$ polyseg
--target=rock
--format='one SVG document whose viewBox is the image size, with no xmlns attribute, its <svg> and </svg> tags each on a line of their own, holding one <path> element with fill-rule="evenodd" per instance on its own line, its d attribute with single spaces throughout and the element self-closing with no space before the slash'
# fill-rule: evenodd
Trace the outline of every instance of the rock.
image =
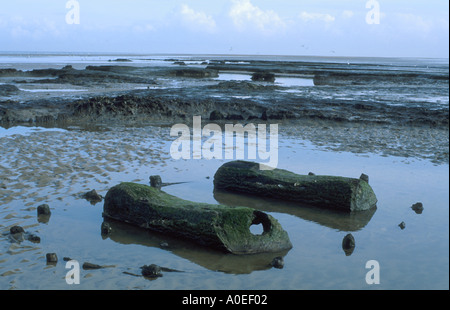
<svg viewBox="0 0 450 310">
<path fill-rule="evenodd" d="M 350 256 L 353 252 L 355 247 L 355 240 L 352 234 L 347 234 L 343 239 L 342 243 L 342 247 L 344 251 L 346 256 Z"/>
<path fill-rule="evenodd" d="M 20 226 L 14 226 L 10 228 L 10 232 L 11 234 L 15 234 L 24 233 L 25 232 L 23 228 Z"/>
<path fill-rule="evenodd" d="M 417 213 L 415 214 L 422 214 L 422 213 L 424 209 L 423 204 L 420 202 L 418 202 L 414 204 L 410 207 Z"/>
<path fill-rule="evenodd" d="M 398 226 L 403 230 L 406 226 L 405 222 L 402 221 Z"/>
<path fill-rule="evenodd" d="M 284 261 L 282 257 L 281 256 L 277 256 L 279 257 L 276 257 L 272 260 L 271 265 L 272 266 L 275 268 L 282 269 L 284 266 Z"/>
<path fill-rule="evenodd" d="M 275 74 L 268 72 L 254 72 L 251 79 L 254 81 L 258 81 L 273 82 L 275 81 Z"/>
<path fill-rule="evenodd" d="M 39 236 L 29 233 L 28 235 L 27 233 L 26 239 L 31 242 L 36 243 L 40 243 L 40 239 L 41 240 Z"/>
<path fill-rule="evenodd" d="M 223 164 L 217 171 L 214 177 L 214 189 L 278 199 L 287 201 L 291 201 L 314 206 L 349 212 L 367 210 L 376 206 L 377 199 L 371 187 L 365 182 L 359 179 L 334 176 L 299 175 L 289 171 L 280 169 L 266 170 L 260 170 L 261 166 L 257 163 L 244 161 L 234 161 Z"/>
<path fill-rule="evenodd" d="M 175 76 L 180 77 L 203 78 L 210 77 L 218 77 L 218 72 L 219 71 L 210 69 L 192 68 L 184 68 L 182 69 L 178 69 L 174 71 Z"/>
<path fill-rule="evenodd" d="M 310 176 L 314 176 L 316 174 L 312 172 L 309 172 L 308 175 Z"/>
<path fill-rule="evenodd" d="M 162 180 L 160 176 L 158 175 L 152 175 L 154 176 L 150 176 L 150 183 L 151 187 L 153 187 L 157 189 L 161 189 L 162 185 Z"/>
<path fill-rule="evenodd" d="M 86 193 L 82 194 L 82 196 L 81 197 L 87 200 L 92 204 L 95 204 L 103 200 L 103 197 L 97 193 L 95 189 L 92 190 Z"/>
<path fill-rule="evenodd" d="M 106 236 L 110 234 L 112 230 L 111 225 L 109 223 L 105 222 L 103 222 L 101 226 L 101 234 L 102 236 Z"/>
<path fill-rule="evenodd" d="M 99 269 L 103 268 L 103 266 L 87 262 L 84 262 L 82 266 L 83 270 L 86 270 Z"/>
<path fill-rule="evenodd" d="M 228 114 L 226 118 L 228 120 L 232 120 L 236 121 L 240 120 L 244 120 L 244 117 L 240 114 Z"/>
<path fill-rule="evenodd" d="M 128 59 L 120 58 L 116 58 L 118 59 L 110 60 L 108 61 L 110 62 L 132 62 L 132 60 Z"/>
<path fill-rule="evenodd" d="M 267 111 L 268 110 L 264 110 L 261 116 L 261 120 L 266 121 L 268 120 Z"/>
<path fill-rule="evenodd" d="M 58 260 L 56 253 L 48 253 L 47 252 L 46 257 L 47 264 L 56 264 Z"/>
<path fill-rule="evenodd" d="M 220 112 L 216 110 L 215 110 L 210 113 L 209 120 L 213 121 L 214 120 L 221 120 L 225 119 L 225 116 Z"/>
<path fill-rule="evenodd" d="M 37 215 L 39 216 L 43 215 L 48 216 L 52 215 L 51 214 L 50 208 L 48 204 L 42 204 L 37 207 Z"/>
<path fill-rule="evenodd" d="M 363 173 L 360 175 L 360 179 L 367 182 L 368 184 L 369 182 L 369 176 Z"/>
<path fill-rule="evenodd" d="M 37 218 L 39 223 L 48 223 L 51 215 L 50 207 L 46 204 L 42 204 L 37 207 Z"/>
<path fill-rule="evenodd" d="M 16 242 L 20 242 L 24 241 L 24 229 L 20 226 L 14 226 L 10 228 L 10 241 L 15 243 Z"/>
<path fill-rule="evenodd" d="M 73 66 L 71 65 L 67 65 L 65 66 L 60 70 L 66 70 L 67 71 L 74 70 Z"/>
<path fill-rule="evenodd" d="M 40 241 L 40 237 L 31 233 L 24 231 L 24 230 L 21 226 L 17 226 L 17 225 L 10 228 L 10 237 L 11 237 L 10 241 L 13 242 L 19 242 L 19 243 L 25 240 L 27 240 L 34 243 L 39 243 Z"/>
<path fill-rule="evenodd" d="M 154 264 L 150 264 L 152 265 L 145 265 L 141 267 L 142 271 L 141 272 L 144 277 L 153 278 L 162 277 L 161 267 L 158 266 Z"/>
<path fill-rule="evenodd" d="M 236 254 L 247 254 L 267 252 L 277 252 L 290 249 L 292 245 L 287 234 L 276 220 L 270 215 L 254 209 L 245 207 L 234 207 L 194 202 L 181 199 L 149 186 L 135 183 L 122 183 L 109 190 L 105 197 L 103 216 L 158 232 L 164 233 L 215 249 Z M 253 224 L 262 224 L 265 233 L 259 235 L 253 235 L 248 228 Z"/>
<path fill-rule="evenodd" d="M 1 84 L 0 87 L 0 96 L 7 96 L 18 93 L 20 90 L 15 85 L 5 84 Z"/>
</svg>

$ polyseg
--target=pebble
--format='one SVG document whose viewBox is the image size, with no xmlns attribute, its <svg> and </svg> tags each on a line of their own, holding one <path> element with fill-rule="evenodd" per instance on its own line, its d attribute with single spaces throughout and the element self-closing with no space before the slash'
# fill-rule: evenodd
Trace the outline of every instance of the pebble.
<svg viewBox="0 0 450 310">
<path fill-rule="evenodd" d="M 112 230 L 111 225 L 109 223 L 105 222 L 103 222 L 101 226 L 101 232 L 102 236 L 105 236 L 110 234 Z"/>
<path fill-rule="evenodd" d="M 282 257 L 281 256 L 277 256 L 279 257 L 275 257 L 272 261 L 271 264 L 274 268 L 281 269 L 284 267 L 284 261 Z"/>
<path fill-rule="evenodd" d="M 369 182 L 369 176 L 363 173 L 360 175 L 360 179 L 367 182 L 368 184 Z"/>
<path fill-rule="evenodd" d="M 158 175 L 154 175 L 149 177 L 150 179 L 150 183 L 151 187 L 158 188 L 156 189 L 161 189 L 162 185 L 162 180 L 160 176 Z"/>
<path fill-rule="evenodd" d="M 58 260 L 56 253 L 48 253 L 47 252 L 46 257 L 47 264 L 56 264 Z"/>
<path fill-rule="evenodd" d="M 51 213 L 50 208 L 48 204 L 42 204 L 37 207 L 37 214 L 38 216 L 43 215 L 51 215 Z"/>
<path fill-rule="evenodd" d="M 342 247 L 346 255 L 346 256 L 350 256 L 353 252 L 355 247 L 355 240 L 352 234 L 347 234 L 343 239 L 342 243 Z"/>
<path fill-rule="evenodd" d="M 162 277 L 161 268 L 158 266 L 154 264 L 150 264 L 152 265 L 145 265 L 141 267 L 142 271 L 141 272 L 144 277 L 153 278 Z"/>
<path fill-rule="evenodd" d="M 418 202 L 414 204 L 410 207 L 415 211 L 416 214 L 422 214 L 422 213 L 424 209 L 423 204 L 420 202 Z"/>
</svg>

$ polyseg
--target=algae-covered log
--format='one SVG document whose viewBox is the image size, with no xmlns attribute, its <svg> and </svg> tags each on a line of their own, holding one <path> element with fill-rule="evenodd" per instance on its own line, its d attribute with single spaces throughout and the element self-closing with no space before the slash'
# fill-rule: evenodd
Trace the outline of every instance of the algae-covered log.
<svg viewBox="0 0 450 310">
<path fill-rule="evenodd" d="M 198 244 L 237 254 L 245 254 L 282 251 L 293 247 L 288 236 L 276 219 L 266 213 L 245 207 L 232 207 L 187 201 L 171 195 L 150 186 L 132 183 L 122 183 L 111 188 L 105 196 L 104 207 L 104 216 L 158 232 L 166 233 L 192 241 Z M 264 232 L 260 235 L 251 234 L 249 227 L 254 224 L 262 224 Z"/>
<path fill-rule="evenodd" d="M 289 201 L 293 201 L 320 207 L 324 207 L 344 211 L 355 211 L 368 210 L 376 205 L 377 199 L 371 187 L 365 180 L 335 176 L 303 175 L 299 175 L 289 171 L 280 169 L 268 170 L 260 170 L 257 163 L 242 161 L 232 161 L 221 166 L 217 171 L 214 177 L 214 185 L 215 189 L 224 190 L 279 199 Z"/>
</svg>

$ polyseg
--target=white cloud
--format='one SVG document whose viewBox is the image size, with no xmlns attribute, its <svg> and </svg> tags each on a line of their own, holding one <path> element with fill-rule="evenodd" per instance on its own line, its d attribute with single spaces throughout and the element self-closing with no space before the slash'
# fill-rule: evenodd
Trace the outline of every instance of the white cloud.
<svg viewBox="0 0 450 310">
<path fill-rule="evenodd" d="M 428 35 L 434 26 L 434 21 L 430 20 L 418 15 L 401 13 L 396 13 L 395 17 L 400 24 L 403 30 L 424 35 Z"/>
<path fill-rule="evenodd" d="M 322 21 L 326 23 L 330 23 L 335 21 L 335 17 L 329 14 L 313 13 L 309 13 L 304 11 L 299 14 L 300 19 L 305 22 Z"/>
<path fill-rule="evenodd" d="M 40 19 L 26 19 L 21 16 L 12 16 L 9 21 L 8 26 L 10 30 L 10 35 L 14 38 L 24 38 L 37 40 L 50 37 L 59 37 L 62 33 L 56 22 L 52 20 L 46 18 Z"/>
<path fill-rule="evenodd" d="M 184 3 L 181 7 L 180 13 L 184 24 L 191 28 L 193 30 L 199 30 L 209 32 L 214 32 L 216 29 L 216 23 L 212 16 L 207 15 L 203 12 L 198 12 L 194 10 Z"/>
<path fill-rule="evenodd" d="M 345 10 L 342 12 L 342 16 L 347 19 L 348 18 L 350 18 L 354 16 L 354 12 L 350 10 Z"/>
<path fill-rule="evenodd" d="M 286 24 L 275 11 L 271 10 L 263 10 L 258 7 L 254 6 L 249 0 L 232 0 L 233 5 L 230 10 L 229 14 L 234 24 L 240 31 L 247 30 L 250 28 L 255 28 L 265 34 L 272 34 L 286 28 Z"/>
</svg>

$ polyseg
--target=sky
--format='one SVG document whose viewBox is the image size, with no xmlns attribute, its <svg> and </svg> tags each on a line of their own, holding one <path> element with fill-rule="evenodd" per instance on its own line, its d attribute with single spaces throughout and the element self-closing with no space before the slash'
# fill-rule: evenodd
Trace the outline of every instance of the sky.
<svg viewBox="0 0 450 310">
<path fill-rule="evenodd" d="M 107 0 L 1 0 L 0 11 L 0 51 L 120 53 L 147 54 L 239 54 L 264 55 L 333 56 L 400 57 L 416 57 L 449 58 L 449 4 L 447 0 L 246 0 Z"/>
</svg>

